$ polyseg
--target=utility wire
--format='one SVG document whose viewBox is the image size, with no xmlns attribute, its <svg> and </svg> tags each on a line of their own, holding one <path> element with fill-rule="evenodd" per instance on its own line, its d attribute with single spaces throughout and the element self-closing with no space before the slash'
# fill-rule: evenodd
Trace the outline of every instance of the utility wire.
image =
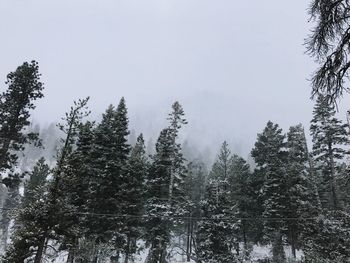
<svg viewBox="0 0 350 263">
<path fill-rule="evenodd" d="M 113 218 L 118 219 L 122 218 L 143 219 L 181 219 L 186 220 L 207 221 L 211 221 L 220 220 L 227 221 L 250 220 L 256 220 L 277 221 L 292 220 L 296 221 L 309 220 L 314 220 L 320 217 L 315 217 L 237 217 L 231 216 L 233 217 L 226 217 L 228 216 L 222 217 L 213 215 L 213 217 L 200 217 L 184 216 L 158 215 L 160 216 L 154 215 L 141 215 L 121 214 L 103 213 L 81 212 L 67 211 L 63 214 L 70 214 L 84 216 L 91 216 L 107 218 Z M 3 208 L 3 206 L 0 210 L 9 211 L 15 211 L 19 209 Z M 342 216 L 337 218 L 343 218 Z"/>
</svg>

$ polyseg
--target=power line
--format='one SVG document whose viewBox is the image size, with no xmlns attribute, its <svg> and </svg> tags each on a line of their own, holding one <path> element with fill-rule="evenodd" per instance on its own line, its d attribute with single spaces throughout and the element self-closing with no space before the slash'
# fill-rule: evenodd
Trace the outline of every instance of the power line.
<svg viewBox="0 0 350 263">
<path fill-rule="evenodd" d="M 173 219 L 184 220 L 207 221 L 211 221 L 220 220 L 224 221 L 255 220 L 278 221 L 290 221 L 315 220 L 320 217 L 261 217 L 221 217 L 217 216 L 209 217 L 204 217 L 180 216 L 172 215 L 174 216 L 164 215 L 139 215 L 123 214 L 101 213 L 85 212 L 65 211 L 64 214 L 70 214 L 84 216 L 90 216 L 120 219 L 120 218 L 131 219 Z M 15 211 L 19 209 L 13 209 L 1 207 L 0 210 L 9 211 Z M 343 218 L 342 216 L 337 218 Z"/>
</svg>

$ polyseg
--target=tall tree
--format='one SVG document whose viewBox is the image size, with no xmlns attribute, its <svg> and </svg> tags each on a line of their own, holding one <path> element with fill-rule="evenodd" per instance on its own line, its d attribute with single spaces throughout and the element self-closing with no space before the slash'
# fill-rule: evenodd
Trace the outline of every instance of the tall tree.
<svg viewBox="0 0 350 263">
<path fill-rule="evenodd" d="M 156 154 L 152 157 L 153 161 L 150 167 L 147 180 L 147 197 L 145 205 L 145 216 L 146 218 L 145 223 L 147 234 L 146 238 L 147 244 L 151 247 L 147 259 L 147 263 L 166 263 L 166 249 L 170 240 L 170 233 L 171 231 L 169 227 L 171 223 L 172 208 L 169 202 L 169 188 L 171 173 L 170 169 L 172 164 L 171 159 L 171 146 L 172 144 L 169 129 L 163 129 L 160 134 L 156 144 Z"/>
<path fill-rule="evenodd" d="M 286 184 L 286 171 L 285 164 L 286 160 L 285 141 L 285 137 L 278 125 L 269 121 L 262 133 L 258 134 L 257 142 L 256 142 L 251 154 L 264 177 L 264 183 L 261 192 L 263 200 L 263 214 L 265 231 L 264 229 L 267 240 L 282 240 L 282 236 L 285 226 L 285 213 L 287 209 Z M 278 241 L 273 248 L 274 258 L 282 259 L 285 258 L 283 249 L 277 249 L 281 247 Z"/>
<path fill-rule="evenodd" d="M 287 199 L 288 203 L 287 210 L 287 218 L 291 218 L 287 222 L 287 235 L 288 241 L 291 246 L 294 259 L 296 256 L 296 250 L 301 244 L 300 237 L 306 228 L 308 228 L 311 220 L 303 220 L 303 218 L 311 218 L 317 216 L 319 209 L 317 200 L 318 198 L 311 172 L 310 171 L 309 158 L 304 130 L 301 124 L 290 127 L 287 137 L 287 182 L 286 180 L 287 188 Z"/>
<path fill-rule="evenodd" d="M 313 154 L 316 166 L 321 176 L 321 181 L 319 185 L 321 197 L 324 202 L 323 204 L 328 208 L 335 209 L 339 209 L 341 205 L 338 198 L 337 181 L 337 170 L 339 167 L 337 161 L 342 160 L 347 152 L 344 147 L 349 144 L 348 133 L 345 125 L 335 117 L 335 110 L 333 105 L 328 104 L 327 100 L 324 96 L 320 95 L 317 100 L 314 109 L 310 128 L 313 144 Z"/>
<path fill-rule="evenodd" d="M 233 197 L 233 191 L 235 190 L 233 186 L 232 161 L 232 156 L 228 148 L 228 144 L 224 142 L 221 147 L 219 154 L 215 162 L 209 175 L 209 182 L 206 191 L 206 195 L 202 203 L 202 211 L 201 215 L 203 219 L 198 223 L 197 238 L 197 255 L 200 260 L 206 262 L 237 262 L 237 258 L 233 251 L 235 249 L 239 254 L 238 228 L 239 222 L 234 218 L 239 216 L 238 209 L 238 202 Z"/>
<path fill-rule="evenodd" d="M 131 258 L 132 254 L 136 252 L 136 242 L 142 233 L 142 226 L 143 222 L 142 220 L 145 192 L 145 181 L 147 177 L 148 167 L 149 165 L 145 150 L 145 144 L 142 133 L 137 138 L 134 146 L 131 151 L 130 157 L 128 163 L 128 174 L 124 181 L 123 186 L 124 193 L 122 194 L 125 200 L 122 208 L 123 214 L 128 215 L 125 219 L 123 232 L 126 237 L 126 242 L 124 248 L 125 258 L 124 263 L 128 263 Z"/>
<path fill-rule="evenodd" d="M 89 185 L 95 171 L 92 167 L 93 160 L 91 154 L 93 143 L 94 135 L 93 131 L 94 127 L 94 123 L 87 121 L 86 123 L 82 123 L 78 128 L 78 133 L 74 151 L 68 156 L 64 173 L 62 175 L 61 189 L 64 194 L 63 199 L 65 199 L 65 205 L 67 213 L 63 214 L 61 218 L 62 223 L 60 227 L 64 233 L 61 249 L 67 250 L 69 251 L 67 262 L 72 262 L 82 256 L 77 253 L 81 244 L 86 236 L 88 221 L 89 217 L 85 214 L 89 212 L 87 208 L 89 202 L 90 192 Z"/>
<path fill-rule="evenodd" d="M 24 149 L 25 144 L 38 138 L 38 134 L 34 133 L 26 133 L 25 130 L 30 124 L 29 118 L 31 110 L 35 109 L 34 101 L 43 97 L 43 84 L 40 80 L 39 67 L 37 62 L 33 61 L 30 63 L 24 63 L 16 69 L 16 71 L 8 74 L 6 84 L 8 85 L 8 89 L 0 95 L 0 173 L 7 169 L 11 169 L 15 165 L 18 158 L 16 152 L 20 151 Z"/>
<path fill-rule="evenodd" d="M 61 131 L 65 134 L 65 138 L 61 140 L 63 144 L 58 153 L 57 163 L 52 172 L 52 178 L 49 185 L 45 202 L 45 206 L 43 206 L 42 213 L 43 220 L 38 224 L 39 228 L 36 233 L 37 239 L 35 254 L 34 263 L 40 263 L 44 255 L 46 243 L 50 240 L 60 240 L 61 235 L 65 233 L 62 227 L 65 223 L 62 219 L 69 208 L 66 205 L 62 186 L 65 170 L 67 166 L 67 162 L 75 144 L 79 130 L 83 118 L 87 116 L 89 113 L 86 106 L 89 98 L 88 98 L 74 102 L 74 104 L 64 118 L 65 124 L 59 124 Z"/>
<path fill-rule="evenodd" d="M 251 176 L 250 167 L 244 159 L 234 154 L 231 159 L 230 166 L 230 175 L 228 178 L 228 182 L 230 189 L 231 196 L 231 200 L 236 206 L 237 212 L 237 217 L 241 218 L 238 224 L 237 238 L 239 242 L 243 242 L 244 248 L 244 253 L 243 257 L 248 257 L 250 251 L 249 242 L 254 241 L 252 237 L 252 231 L 255 222 L 251 219 L 255 216 L 255 211 L 253 211 L 255 202 L 253 194 L 252 196 L 253 189 L 251 180 L 252 180 Z"/>
<path fill-rule="evenodd" d="M 181 149 L 181 145 L 178 141 L 180 128 L 187 123 L 184 117 L 184 112 L 182 106 L 176 101 L 172 106 L 172 111 L 169 115 L 168 119 L 170 123 L 169 127 L 162 130 L 158 139 L 156 146 L 156 153 L 153 157 L 153 162 L 150 169 L 148 181 L 147 192 L 148 198 L 145 209 L 147 213 L 146 215 L 148 219 L 146 225 L 149 235 L 148 242 L 151 247 L 148 259 L 148 263 L 166 262 L 166 249 L 169 243 L 171 230 L 175 227 L 178 222 L 174 218 L 183 216 L 188 214 L 189 206 L 189 201 L 187 196 L 185 196 L 185 190 L 184 183 L 186 175 L 186 170 L 185 161 Z"/>
<path fill-rule="evenodd" d="M 114 258 L 118 258 L 121 251 L 125 244 L 125 238 L 122 234 L 122 230 L 124 226 L 122 218 L 118 220 L 109 215 L 117 215 L 122 214 L 124 205 L 123 200 L 125 200 L 123 187 L 128 178 L 128 157 L 130 150 L 130 146 L 127 141 L 129 136 L 127 110 L 124 98 L 122 98 L 119 103 L 116 110 L 111 104 L 103 115 L 101 123 L 96 128 L 94 134 L 94 145 L 92 151 L 92 157 L 94 161 L 91 168 L 95 170 L 95 174 L 91 181 L 91 190 L 90 203 L 88 207 L 89 211 L 102 215 L 91 219 L 89 228 L 91 231 L 90 235 L 95 236 L 96 244 L 109 243 L 114 247 L 115 253 Z"/>
</svg>

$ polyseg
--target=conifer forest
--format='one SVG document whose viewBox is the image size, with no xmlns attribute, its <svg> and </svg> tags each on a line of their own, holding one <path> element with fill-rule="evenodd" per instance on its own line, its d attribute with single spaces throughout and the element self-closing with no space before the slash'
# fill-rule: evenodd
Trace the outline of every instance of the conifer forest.
<svg viewBox="0 0 350 263">
<path fill-rule="evenodd" d="M 300 120 L 286 127 L 266 116 L 265 124 L 258 129 L 247 155 L 241 154 L 229 137 L 205 150 L 199 149 L 186 138 L 185 128 L 197 125 L 188 115 L 193 108 L 170 94 L 172 101 L 164 111 L 156 111 L 145 120 L 140 118 L 131 125 L 130 112 L 135 110 L 128 106 L 128 96 L 122 93 L 110 99 L 116 103 L 104 105 L 103 113 L 92 109 L 94 96 L 88 97 L 78 87 L 73 94 L 82 94 L 78 100 L 69 94 L 64 94 L 65 101 L 71 101 L 71 105 L 58 122 L 53 116 L 46 124 L 35 119 L 36 110 L 46 111 L 40 105 L 48 97 L 51 81 L 45 81 L 50 67 L 36 58 L 26 59 L 0 78 L 0 261 L 4 263 L 227 263 L 345 263 L 350 261 L 350 106 L 339 106 L 350 97 L 350 0 L 308 0 L 308 34 L 304 35 L 303 50 L 308 60 L 314 61 L 312 72 L 303 72 L 312 106 L 311 117 L 306 124 L 297 104 L 293 106 L 294 116 Z M 136 133 L 137 121 L 146 123 L 161 117 L 162 128 L 157 129 L 157 136 L 153 137 L 141 132 Z M 235 116 L 251 111 L 258 115 L 260 110 L 249 101 L 241 112 L 227 112 L 226 120 L 234 121 Z M 202 131 L 198 130 L 196 137 L 212 140 Z M 222 128 L 213 124 L 214 134 L 219 134 Z M 218 105 L 206 105 L 213 113 Z M 134 78 L 142 78 L 136 70 Z M 84 78 L 94 78 L 88 73 Z M 252 71 L 260 71 L 252 65 Z M 240 97 L 239 91 L 233 96 Z"/>
</svg>

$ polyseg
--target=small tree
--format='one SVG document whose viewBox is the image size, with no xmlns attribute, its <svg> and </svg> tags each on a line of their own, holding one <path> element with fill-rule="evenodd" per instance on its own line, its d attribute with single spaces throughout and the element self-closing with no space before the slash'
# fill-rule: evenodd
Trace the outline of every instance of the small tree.
<svg viewBox="0 0 350 263">
<path fill-rule="evenodd" d="M 12 238 L 12 243 L 7 250 L 2 262 L 13 262 L 24 263 L 26 259 L 31 258 L 35 255 L 36 249 L 40 242 L 40 236 L 42 224 L 47 224 L 48 208 L 46 201 L 47 193 L 47 178 L 50 172 L 50 170 L 44 159 L 42 157 L 36 164 L 33 170 L 29 175 L 29 179 L 25 186 L 24 194 L 21 207 L 16 217 L 17 224 L 16 227 L 15 232 Z"/>
</svg>

